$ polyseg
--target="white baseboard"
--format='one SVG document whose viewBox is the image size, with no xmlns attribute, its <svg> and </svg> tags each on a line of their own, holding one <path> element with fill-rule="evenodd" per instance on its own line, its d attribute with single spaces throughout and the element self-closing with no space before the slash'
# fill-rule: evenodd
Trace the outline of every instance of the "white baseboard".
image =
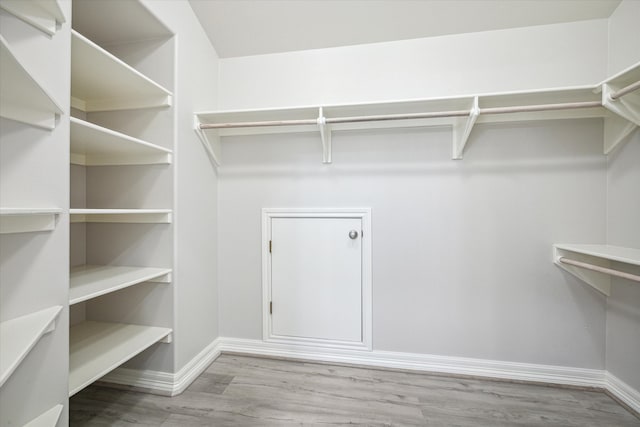
<svg viewBox="0 0 640 427">
<path fill-rule="evenodd" d="M 256 340 L 220 337 L 209 345 L 175 374 L 153 371 L 142 371 L 120 368 L 105 376 L 101 381 L 145 389 L 153 393 L 173 396 L 179 394 L 218 357 L 221 352 L 295 359 L 353 365 L 461 375 L 509 380 L 584 387 L 590 387 L 607 391 L 640 414 L 640 393 L 607 371 L 594 369 L 589 369 L 466 358 L 374 350 L 370 351 L 324 348 L 267 342 Z"/>
<path fill-rule="evenodd" d="M 228 352 L 338 363 L 389 368 L 494 378 L 588 387 L 602 388 L 604 383 L 604 372 L 599 370 L 497 361 L 399 352 L 325 349 L 313 347 L 296 346 L 252 340 L 228 338 L 222 338 L 220 344 L 220 352 Z"/>
<path fill-rule="evenodd" d="M 218 338 L 206 347 L 186 364 L 175 374 L 157 371 L 145 370 L 139 370 L 124 368 L 119 368 L 113 371 L 101 378 L 100 382 L 122 385 L 142 389 L 154 394 L 169 396 L 174 396 L 183 392 L 220 354 L 220 339 Z"/>
<path fill-rule="evenodd" d="M 609 372 L 605 372 L 605 389 L 616 398 L 628 406 L 637 413 L 640 414 L 640 391 L 633 388 Z"/>
</svg>

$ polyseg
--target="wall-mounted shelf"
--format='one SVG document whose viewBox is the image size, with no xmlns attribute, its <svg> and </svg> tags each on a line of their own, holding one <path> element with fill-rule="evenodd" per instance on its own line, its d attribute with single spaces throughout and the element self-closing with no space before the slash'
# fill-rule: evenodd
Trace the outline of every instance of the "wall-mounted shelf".
<svg viewBox="0 0 640 427">
<path fill-rule="evenodd" d="M 55 306 L 40 311 L 16 318 L 1 322 L 0 325 L 0 334 L 2 337 L 2 346 L 0 346 L 0 388 L 29 353 L 35 346 L 41 337 L 55 329 L 55 321 L 62 309 L 62 306 Z"/>
<path fill-rule="evenodd" d="M 172 93 L 77 32 L 72 30 L 71 99 L 71 106 L 86 112 L 109 111 L 163 107 L 170 106 L 172 101 Z"/>
<path fill-rule="evenodd" d="M 86 321 L 70 328 L 70 359 L 69 396 L 73 395 L 82 389 L 154 344 L 168 338 L 173 330 L 167 328 L 127 324 Z"/>
<path fill-rule="evenodd" d="M 172 210 L 168 209 L 70 209 L 70 213 L 71 223 L 79 223 L 83 222 L 90 223 L 171 223 L 172 219 Z"/>
<path fill-rule="evenodd" d="M 554 263 L 584 281 L 604 294 L 609 296 L 611 292 L 611 276 L 621 277 L 631 280 L 640 282 L 640 276 L 611 268 L 611 262 L 615 262 L 635 266 L 640 266 L 640 249 L 629 248 L 607 245 L 581 244 L 555 244 L 553 257 Z"/>
<path fill-rule="evenodd" d="M 32 232 L 49 231 L 55 228 L 57 221 L 57 217 L 63 210 L 56 208 L 0 208 L 0 234 L 15 233 Z"/>
<path fill-rule="evenodd" d="M 52 408 L 26 424 L 22 427 L 55 427 L 57 424 L 63 409 L 63 405 L 57 405 Z"/>
<path fill-rule="evenodd" d="M 72 268 L 70 274 L 70 287 L 69 296 L 71 305 L 104 295 L 134 285 L 145 282 L 171 283 L 171 269 L 146 267 L 115 266 L 84 265 Z"/>
<path fill-rule="evenodd" d="M 172 160 L 172 151 L 163 147 L 111 130 L 77 118 L 71 117 L 71 163 L 86 166 L 123 165 L 170 164 Z"/>
<path fill-rule="evenodd" d="M 30 74 L 21 64 L 5 39 L 0 34 L 0 92 L 2 96 L 0 100 L 0 111 L 2 117 L 48 130 L 54 129 L 56 125 L 56 115 L 62 114 L 63 110 L 60 106 L 49 94 Z"/>
<path fill-rule="evenodd" d="M 603 117 L 612 123 L 616 121 L 615 131 L 610 132 L 617 141 L 615 145 L 605 138 L 605 153 L 610 151 L 640 124 L 640 103 L 636 86 L 640 80 L 640 63 L 604 83 L 592 86 L 560 88 L 534 91 L 474 95 L 457 97 L 332 106 L 309 106 L 294 108 L 201 112 L 195 113 L 194 128 L 211 157 L 219 164 L 219 159 L 211 145 L 217 146 L 223 136 L 299 132 L 320 132 L 324 163 L 331 163 L 331 135 L 332 131 L 372 128 L 447 126 L 452 127 L 452 159 L 462 159 L 465 147 L 476 123 Z M 597 90 L 606 90 L 606 96 L 599 94 Z M 616 99 L 607 101 L 612 93 Z"/>
<path fill-rule="evenodd" d="M 53 37 L 57 29 L 57 25 L 65 22 L 65 17 L 57 0 L 40 0 L 36 1 L 14 0 L 2 0 L 0 3 L 0 8 L 5 10 L 27 23 Z"/>
</svg>

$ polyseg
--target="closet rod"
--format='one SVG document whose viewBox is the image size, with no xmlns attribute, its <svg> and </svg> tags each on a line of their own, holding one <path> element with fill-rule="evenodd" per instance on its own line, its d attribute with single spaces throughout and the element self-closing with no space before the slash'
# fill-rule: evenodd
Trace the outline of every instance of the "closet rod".
<svg viewBox="0 0 640 427">
<path fill-rule="evenodd" d="M 317 125 L 317 119 L 302 119 L 300 120 L 291 120 L 269 121 L 243 122 L 222 123 L 206 124 L 200 124 L 200 129 L 206 130 L 207 129 L 218 129 L 233 128 L 256 127 L 284 126 L 307 125 Z"/>
<path fill-rule="evenodd" d="M 640 81 L 638 81 L 625 87 L 616 92 L 611 94 L 610 97 L 613 100 L 615 100 L 630 93 L 639 89 L 640 89 Z"/>
<path fill-rule="evenodd" d="M 451 111 L 431 112 L 421 113 L 399 114 L 364 116 L 359 116 L 335 118 L 326 118 L 326 124 L 349 123 L 377 121 L 406 120 L 411 119 L 424 119 L 433 118 L 456 117 L 465 117 L 470 115 L 470 110 L 455 110 Z"/>
<path fill-rule="evenodd" d="M 400 114 L 325 118 L 324 123 L 331 124 L 363 122 L 437 118 L 454 117 L 465 117 L 471 115 L 471 110 L 453 110 L 449 111 L 404 114 Z M 520 106 L 498 107 L 490 107 L 480 109 L 480 114 L 497 114 L 546 111 L 601 107 L 601 101 L 585 101 L 578 102 Z M 199 125 L 200 129 L 221 129 L 251 127 L 285 126 L 308 125 L 314 125 L 318 124 L 318 119 L 303 119 L 299 120 L 260 121 L 256 122 L 241 122 L 202 124 Z"/>
<path fill-rule="evenodd" d="M 480 108 L 480 114 L 499 114 L 525 112 L 535 112 L 559 110 L 573 109 L 588 108 L 601 107 L 602 105 L 600 101 L 585 101 L 581 102 L 564 103 L 554 104 L 546 104 L 522 106 L 498 107 Z"/>
<path fill-rule="evenodd" d="M 622 272 L 608 268 L 595 265 L 588 263 L 577 261 L 563 257 L 561 257 L 557 260 L 562 263 L 572 265 L 594 271 L 600 272 L 638 282 L 640 282 L 640 276 L 629 273 Z"/>
</svg>

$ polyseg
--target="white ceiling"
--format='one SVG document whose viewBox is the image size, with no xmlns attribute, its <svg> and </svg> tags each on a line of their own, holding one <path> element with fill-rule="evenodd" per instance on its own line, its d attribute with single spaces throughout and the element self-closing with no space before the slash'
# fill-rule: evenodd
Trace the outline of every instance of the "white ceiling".
<svg viewBox="0 0 640 427">
<path fill-rule="evenodd" d="M 231 57 L 331 47 L 417 38 L 567 22 L 609 17 L 621 0 L 189 0 L 193 9 L 201 22 L 220 57 Z"/>
</svg>

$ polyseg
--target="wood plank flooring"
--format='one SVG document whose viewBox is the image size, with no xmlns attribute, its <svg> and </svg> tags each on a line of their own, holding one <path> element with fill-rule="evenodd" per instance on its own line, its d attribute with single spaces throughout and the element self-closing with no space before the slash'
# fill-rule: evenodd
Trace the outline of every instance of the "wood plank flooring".
<svg viewBox="0 0 640 427">
<path fill-rule="evenodd" d="M 183 394 L 172 398 L 93 385 L 74 396 L 70 402 L 70 426 L 119 426 L 142 425 L 165 426 L 319 426 L 352 424 L 371 426 L 556 426 L 607 427 L 640 426 L 640 420 L 602 392 L 483 380 L 289 361 L 222 354 Z"/>
</svg>

